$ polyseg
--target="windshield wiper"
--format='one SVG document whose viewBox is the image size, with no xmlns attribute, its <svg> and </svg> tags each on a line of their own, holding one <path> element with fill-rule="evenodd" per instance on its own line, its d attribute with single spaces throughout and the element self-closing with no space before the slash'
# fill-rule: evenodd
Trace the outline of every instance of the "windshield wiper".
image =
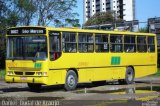
<svg viewBox="0 0 160 106">
<path fill-rule="evenodd" d="M 22 61 L 22 58 L 20 57 L 13 57 L 12 60 L 13 61 L 21 59 Z"/>
<path fill-rule="evenodd" d="M 31 60 L 34 62 L 36 62 L 36 57 L 35 57 Z"/>
<path fill-rule="evenodd" d="M 15 56 L 12 60 L 14 62 L 16 60 Z"/>
<path fill-rule="evenodd" d="M 24 60 L 33 60 L 31 61 L 36 62 L 36 58 L 34 57 L 24 57 Z"/>
</svg>

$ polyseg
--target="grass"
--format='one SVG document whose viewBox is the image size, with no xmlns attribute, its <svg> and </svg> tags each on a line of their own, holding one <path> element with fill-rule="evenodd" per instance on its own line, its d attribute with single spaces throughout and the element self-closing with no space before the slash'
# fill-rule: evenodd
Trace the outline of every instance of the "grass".
<svg viewBox="0 0 160 106">
<path fill-rule="evenodd" d="M 160 68 L 158 68 L 158 70 L 156 74 L 154 75 L 156 76 L 160 76 Z"/>
<path fill-rule="evenodd" d="M 0 69 L 0 78 L 4 78 L 5 74 L 5 69 Z"/>
</svg>

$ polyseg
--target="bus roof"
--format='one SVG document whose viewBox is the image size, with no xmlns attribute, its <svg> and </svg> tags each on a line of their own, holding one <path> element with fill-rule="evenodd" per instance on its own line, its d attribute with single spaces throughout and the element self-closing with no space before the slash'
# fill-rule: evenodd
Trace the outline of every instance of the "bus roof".
<svg viewBox="0 0 160 106">
<path fill-rule="evenodd" d="M 101 33 L 116 34 L 124 34 L 128 35 L 126 34 L 137 35 L 150 35 L 154 36 L 157 34 L 149 33 L 145 33 L 137 32 L 123 31 L 116 30 L 114 31 L 102 30 L 98 30 L 92 29 L 94 30 L 87 29 L 73 28 L 64 28 L 66 27 L 58 28 L 51 27 L 39 26 L 23 26 L 19 27 L 12 27 L 7 29 L 10 30 L 8 29 L 22 28 L 45 28 L 47 30 L 59 31 L 74 32 L 79 32 L 94 33 Z"/>
</svg>

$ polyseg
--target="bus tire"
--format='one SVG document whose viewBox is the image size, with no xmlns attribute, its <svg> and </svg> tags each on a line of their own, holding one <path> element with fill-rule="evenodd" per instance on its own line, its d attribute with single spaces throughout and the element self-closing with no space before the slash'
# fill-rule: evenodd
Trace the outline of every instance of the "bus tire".
<svg viewBox="0 0 160 106">
<path fill-rule="evenodd" d="M 43 85 L 39 84 L 28 83 L 28 87 L 29 87 L 31 91 L 40 91 L 42 86 Z"/>
<path fill-rule="evenodd" d="M 64 87 L 65 90 L 68 91 L 74 90 L 77 86 L 78 80 L 77 74 L 72 70 L 69 70 L 67 73 L 67 74 Z"/>
<path fill-rule="evenodd" d="M 126 70 L 126 76 L 125 74 L 124 84 L 132 84 L 134 81 L 135 74 L 133 69 L 130 67 L 129 66 Z"/>
</svg>

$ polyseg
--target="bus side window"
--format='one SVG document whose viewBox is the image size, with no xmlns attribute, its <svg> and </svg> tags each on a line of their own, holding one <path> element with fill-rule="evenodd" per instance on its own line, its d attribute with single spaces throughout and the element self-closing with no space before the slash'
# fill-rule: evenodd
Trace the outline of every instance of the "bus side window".
<svg viewBox="0 0 160 106">
<path fill-rule="evenodd" d="M 95 41 L 96 47 L 95 48 L 96 50 L 94 51 L 99 52 L 109 52 L 109 46 L 108 39 L 108 35 L 106 34 L 96 34 L 95 37 Z"/>
<path fill-rule="evenodd" d="M 138 52 L 147 52 L 147 47 L 146 36 L 137 36 L 137 46 Z"/>
<path fill-rule="evenodd" d="M 135 43 L 136 40 L 135 39 L 136 37 L 132 35 L 125 35 L 124 38 L 124 51 L 127 52 L 136 52 L 136 41 Z"/>
<path fill-rule="evenodd" d="M 155 47 L 154 36 L 149 36 L 148 39 L 148 52 L 155 52 Z"/>
<path fill-rule="evenodd" d="M 123 52 L 122 38 L 122 35 L 110 35 L 110 51 L 113 52 Z"/>
<path fill-rule="evenodd" d="M 79 33 L 78 40 L 78 48 L 79 52 L 94 52 L 94 41 L 93 34 L 91 33 Z"/>
<path fill-rule="evenodd" d="M 53 60 L 51 61 L 58 59 L 61 55 L 61 48 L 60 43 L 61 39 L 60 41 L 61 36 L 60 38 L 60 32 L 52 32 L 52 30 L 49 34 L 50 44 L 50 60 Z"/>
<path fill-rule="evenodd" d="M 62 41 L 63 48 L 63 52 L 70 52 L 74 53 L 77 52 L 77 46 L 76 37 L 76 33 L 70 32 L 63 32 Z"/>
</svg>

